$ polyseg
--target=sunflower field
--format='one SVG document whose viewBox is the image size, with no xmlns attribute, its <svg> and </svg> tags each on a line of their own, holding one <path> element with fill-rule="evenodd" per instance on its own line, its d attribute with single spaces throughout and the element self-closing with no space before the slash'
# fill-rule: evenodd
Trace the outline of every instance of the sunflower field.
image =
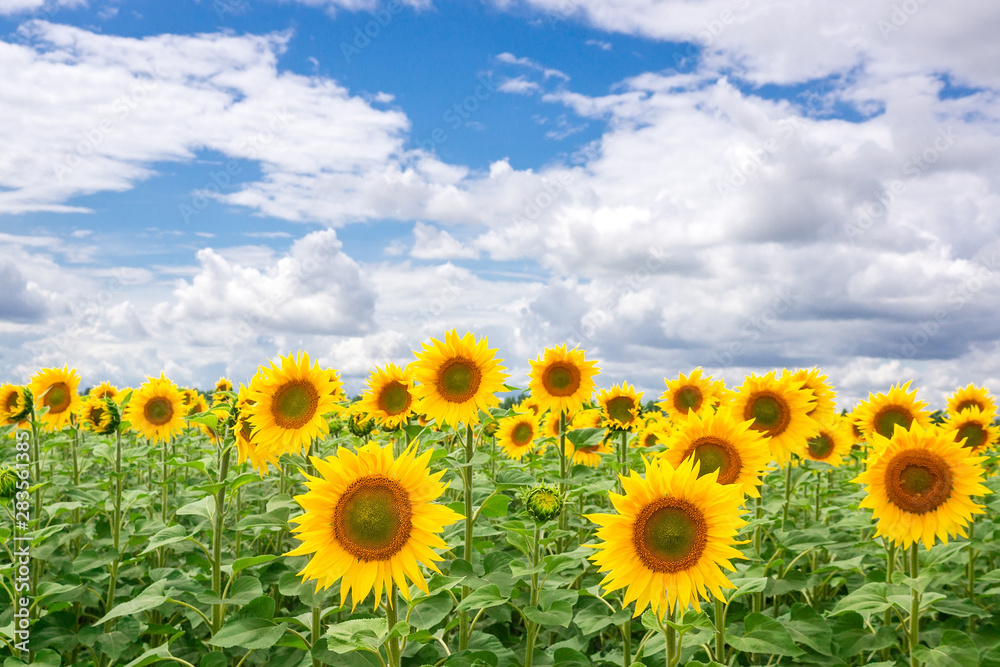
<svg viewBox="0 0 1000 667">
<path fill-rule="evenodd" d="M 0 655 L 4 665 L 139 666 L 163 662 L 195 667 L 301 666 L 396 667 L 831 665 L 1000 666 L 1000 504 L 993 448 L 999 441 L 995 402 L 986 388 L 968 385 L 933 412 L 909 383 L 894 386 L 846 410 L 820 369 L 771 371 L 730 387 L 698 370 L 666 379 L 662 396 L 646 398 L 628 383 L 598 389 L 598 364 L 579 349 L 553 346 L 531 360 L 528 387 L 515 387 L 485 338 L 451 332 L 422 344 L 410 365 L 374 368 L 362 396 L 348 400 L 337 371 L 322 368 L 302 352 L 277 358 L 238 388 L 224 377 L 210 393 L 178 387 L 161 373 L 134 389 L 101 383 L 80 394 L 81 376 L 69 367 L 40 369 L 27 383 L 0 386 L 0 483 L 4 520 L 0 527 Z"/>
</svg>

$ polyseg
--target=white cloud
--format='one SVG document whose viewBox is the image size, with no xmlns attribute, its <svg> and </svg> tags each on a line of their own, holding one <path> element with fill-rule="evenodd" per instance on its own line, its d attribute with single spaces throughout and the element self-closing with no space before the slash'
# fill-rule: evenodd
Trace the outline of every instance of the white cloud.
<svg viewBox="0 0 1000 667">
<path fill-rule="evenodd" d="M 63 8 L 70 8 L 83 7 L 87 6 L 86 0 L 0 0 L 0 15 L 10 15 L 24 13 L 41 11 L 46 12 L 57 10 Z"/>
<path fill-rule="evenodd" d="M 541 87 L 537 83 L 529 80 L 521 76 L 513 78 L 509 78 L 502 81 L 498 89 L 502 92 L 527 95 L 539 91 Z"/>
<path fill-rule="evenodd" d="M 567 81 L 571 78 L 560 70 L 546 67 L 536 61 L 526 57 L 518 57 L 511 53 L 507 52 L 502 52 L 496 56 L 497 60 L 502 63 L 509 65 L 514 65 L 528 68 L 542 73 L 545 79 L 553 77 Z"/>
<path fill-rule="evenodd" d="M 422 259 L 451 259 L 468 258 L 473 259 L 478 258 L 480 254 L 478 250 L 466 246 L 446 231 L 417 221 L 414 227 L 414 244 L 410 252 L 411 257 Z"/>
</svg>

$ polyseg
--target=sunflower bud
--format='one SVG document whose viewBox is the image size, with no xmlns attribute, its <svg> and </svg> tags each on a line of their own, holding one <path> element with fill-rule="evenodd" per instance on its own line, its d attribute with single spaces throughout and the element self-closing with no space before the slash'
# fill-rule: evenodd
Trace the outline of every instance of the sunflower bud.
<svg viewBox="0 0 1000 667">
<path fill-rule="evenodd" d="M 0 469 L 0 499 L 9 499 L 14 497 L 16 490 L 16 486 L 18 478 L 16 474 L 11 468 L 5 466 Z"/>
<path fill-rule="evenodd" d="M 0 406 L 0 416 L 5 417 L 9 423 L 17 423 L 26 419 L 30 416 L 33 398 L 30 390 L 26 387 L 10 385 L 4 385 L 3 390 L 3 398 L 4 404 Z"/>
<path fill-rule="evenodd" d="M 349 431 L 357 437 L 362 438 L 370 435 L 373 431 L 375 427 L 374 420 L 369 417 L 366 413 L 352 409 L 349 414 L 347 425 Z"/>
<path fill-rule="evenodd" d="M 499 425 L 497 421 L 492 420 L 483 425 L 483 433 L 487 436 L 492 437 L 496 435 L 499 429 Z"/>
<path fill-rule="evenodd" d="M 557 489 L 543 484 L 532 487 L 523 494 L 522 500 L 527 510 L 538 522 L 543 523 L 558 517 L 562 510 L 564 502 L 563 498 Z"/>
</svg>

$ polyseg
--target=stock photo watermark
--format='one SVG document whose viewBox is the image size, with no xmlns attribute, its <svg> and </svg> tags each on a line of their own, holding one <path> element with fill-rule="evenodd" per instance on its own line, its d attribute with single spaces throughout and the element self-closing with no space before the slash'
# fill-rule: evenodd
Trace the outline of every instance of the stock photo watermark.
<svg viewBox="0 0 1000 667">
<path fill-rule="evenodd" d="M 481 75 L 476 78 L 477 84 L 471 93 L 447 108 L 442 114 L 441 119 L 453 131 L 457 131 L 477 113 L 486 101 L 490 99 L 497 89 L 496 83 L 491 80 L 489 75 Z M 427 152 L 432 152 L 440 145 L 448 141 L 449 135 L 445 127 L 439 126 L 432 130 L 427 138 L 416 142 L 418 148 Z"/>
<path fill-rule="evenodd" d="M 773 157 L 778 153 L 784 144 L 794 136 L 801 127 L 800 121 L 794 117 L 790 117 L 777 122 L 778 133 L 754 148 L 740 147 L 737 151 L 743 154 L 737 160 L 726 179 L 717 183 L 716 188 L 717 197 L 724 201 L 753 180 Z"/>
<path fill-rule="evenodd" d="M 23 655 L 29 652 L 31 612 L 31 537 L 26 536 L 31 522 L 31 511 L 30 472 L 32 452 L 29 432 L 25 430 L 16 431 L 15 455 L 17 480 L 15 486 L 14 507 L 14 539 L 15 547 L 12 553 L 12 578 L 14 586 L 12 595 L 14 606 L 13 628 L 14 648 Z"/>
<path fill-rule="evenodd" d="M 740 340 L 731 341 L 722 352 L 713 352 L 713 357 L 718 364 L 715 368 L 722 369 L 733 366 L 738 358 L 747 352 L 749 344 L 759 341 L 764 334 L 772 330 L 781 320 L 781 316 L 789 312 L 796 304 L 794 291 L 784 288 L 780 288 L 775 291 L 775 295 L 769 302 L 756 316 L 749 318 L 740 329 Z"/>
<path fill-rule="evenodd" d="M 339 48 L 346 62 L 349 63 L 371 45 L 372 41 L 378 38 L 382 33 L 392 22 L 394 17 L 403 11 L 404 6 L 400 0 L 390 0 L 385 6 L 369 13 L 373 18 L 362 25 L 355 26 L 353 32 L 353 38 L 350 42 L 340 41 Z"/>
</svg>

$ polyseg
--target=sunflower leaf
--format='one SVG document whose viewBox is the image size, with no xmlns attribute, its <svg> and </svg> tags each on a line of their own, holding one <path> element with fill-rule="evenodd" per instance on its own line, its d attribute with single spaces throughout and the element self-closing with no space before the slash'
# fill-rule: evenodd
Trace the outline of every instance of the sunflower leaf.
<svg viewBox="0 0 1000 667">
<path fill-rule="evenodd" d="M 462 600 L 457 607 L 458 611 L 483 609 L 501 605 L 506 603 L 507 601 L 500 593 L 499 587 L 495 584 L 489 584 L 471 592 L 469 596 Z"/>
<path fill-rule="evenodd" d="M 278 625 L 269 620 L 253 616 L 242 618 L 232 619 L 221 628 L 210 640 L 209 644 L 225 648 L 237 646 L 248 649 L 260 649 L 267 648 L 275 644 L 284 633 L 287 625 L 283 624 Z"/>
<path fill-rule="evenodd" d="M 187 540 L 192 538 L 189 531 L 186 527 L 179 525 L 174 525 L 163 529 L 158 532 L 152 537 L 144 550 L 139 553 L 142 555 L 151 552 L 160 547 Z"/>
</svg>

